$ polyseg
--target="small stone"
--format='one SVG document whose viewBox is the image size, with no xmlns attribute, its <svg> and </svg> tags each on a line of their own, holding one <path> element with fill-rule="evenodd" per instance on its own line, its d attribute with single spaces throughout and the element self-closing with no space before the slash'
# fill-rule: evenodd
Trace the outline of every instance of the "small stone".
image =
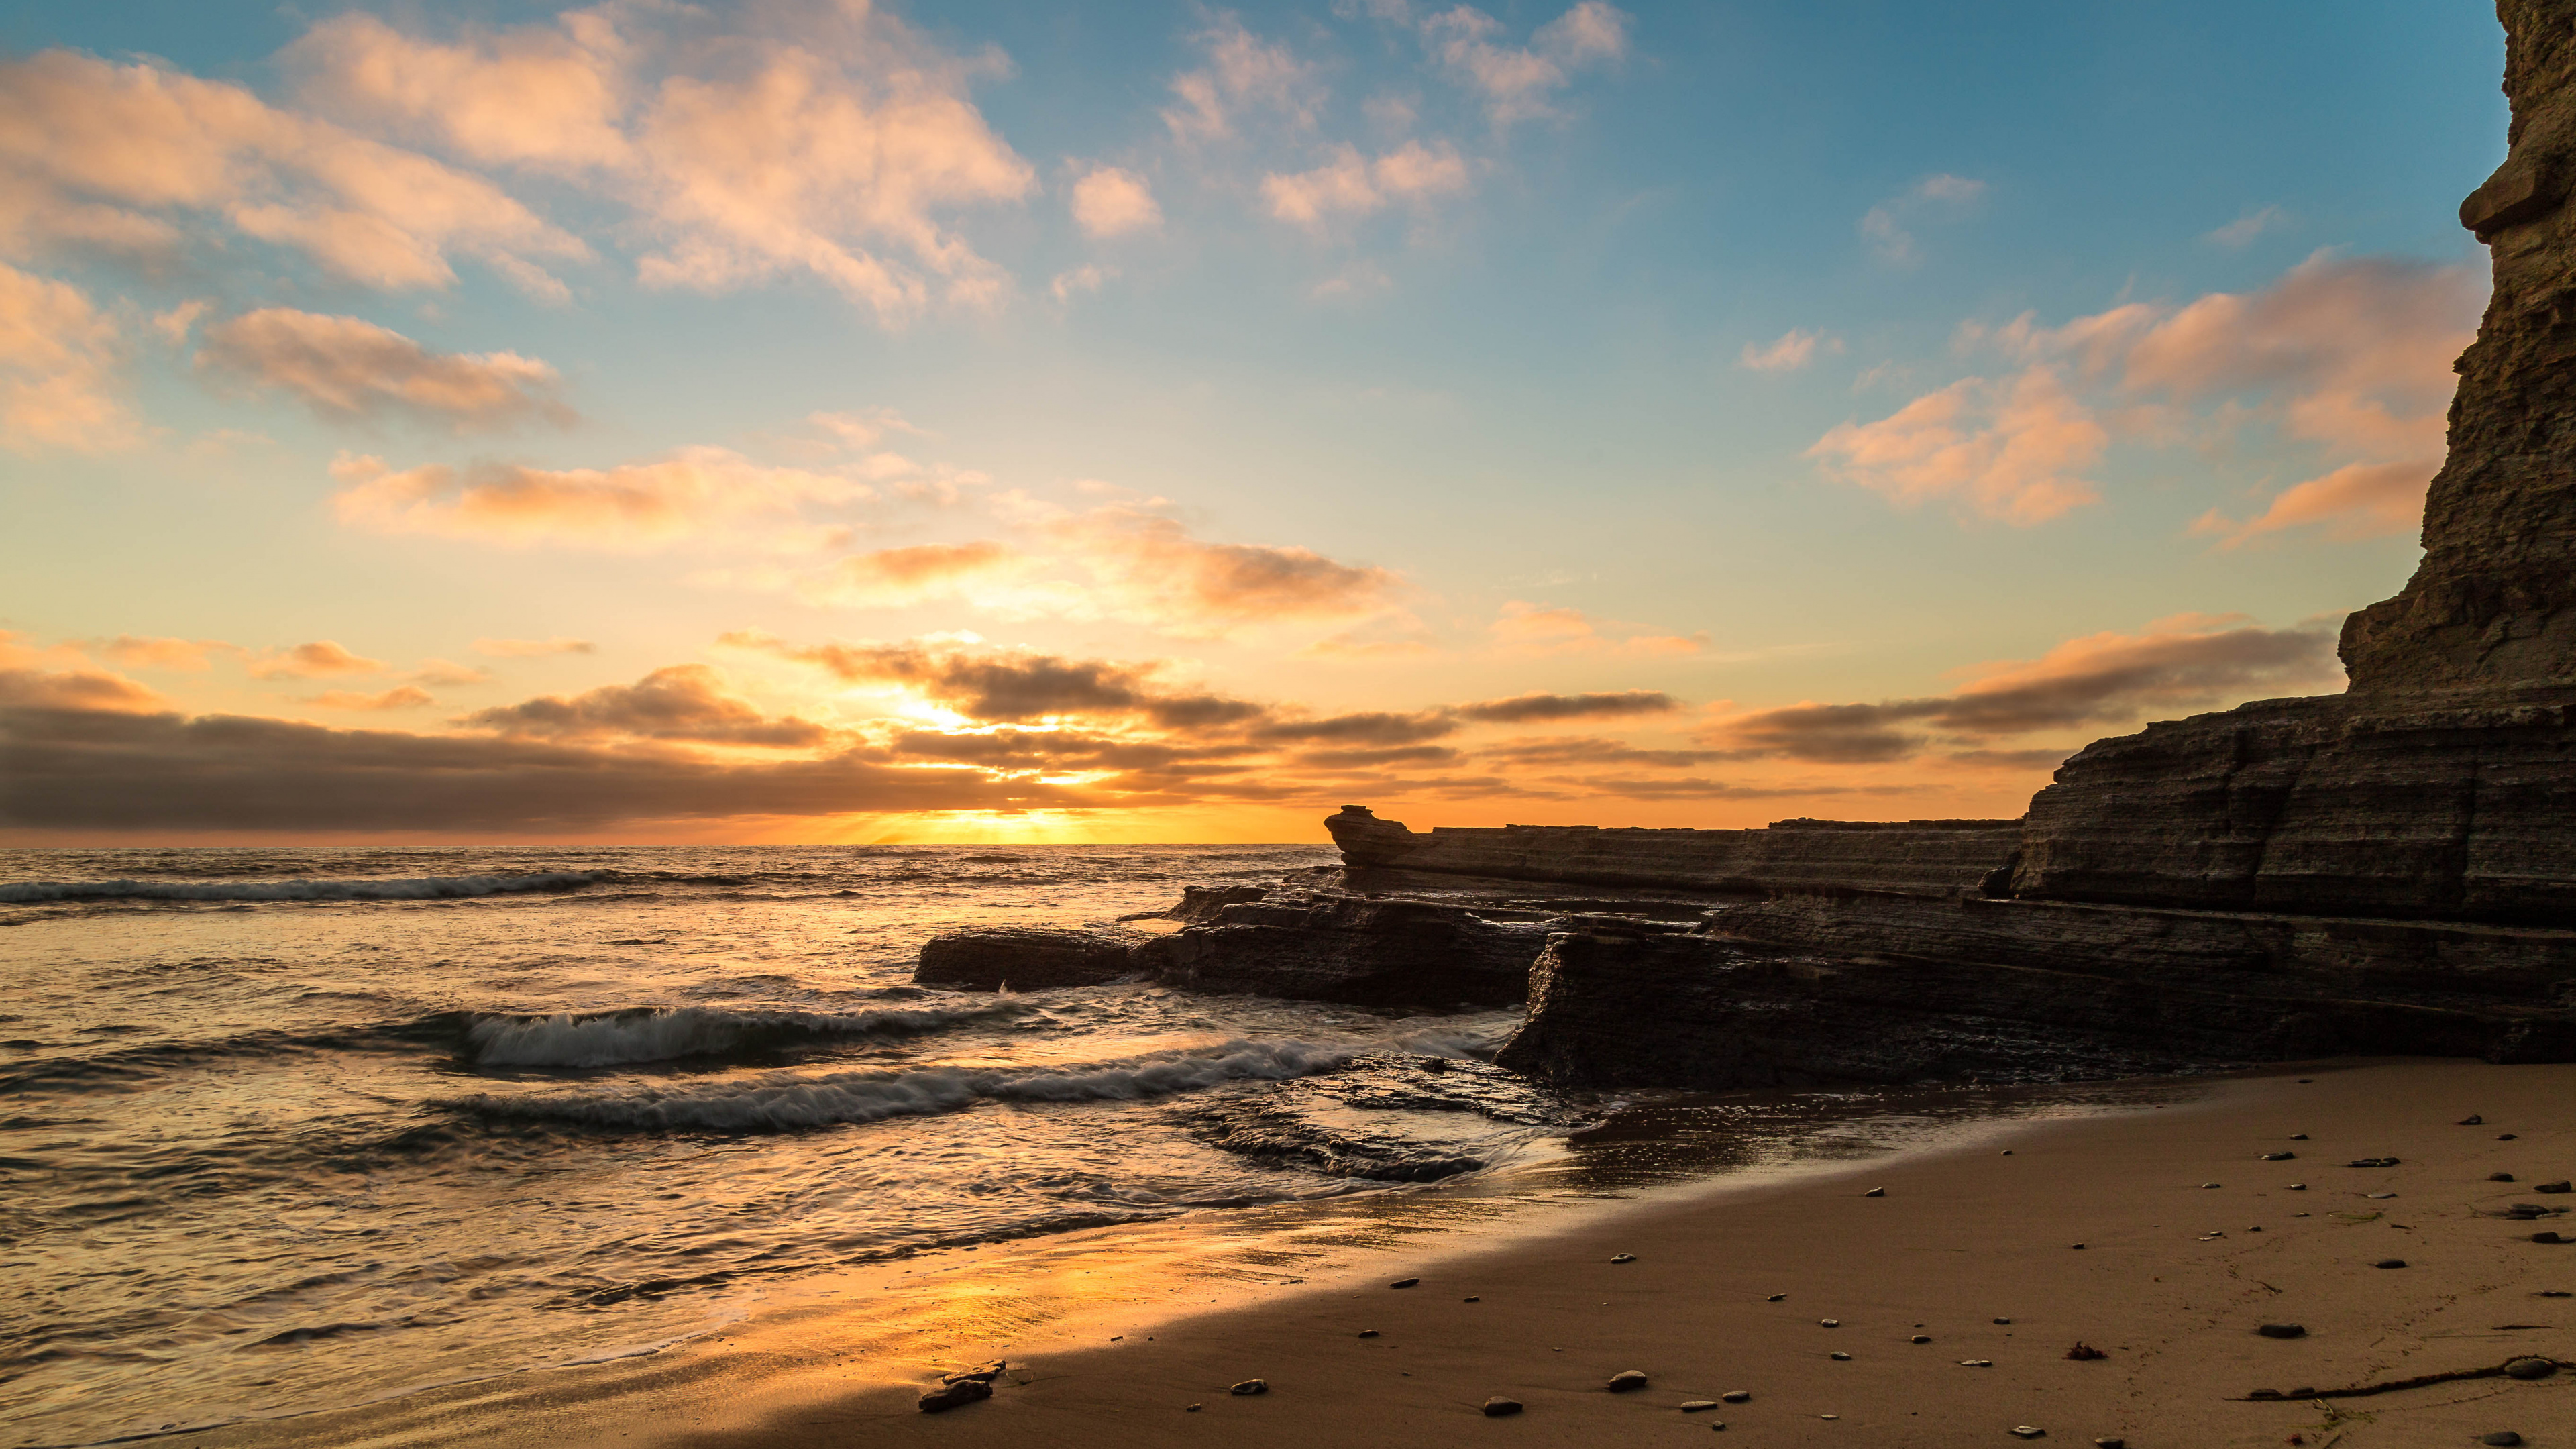
<svg viewBox="0 0 2576 1449">
<path fill-rule="evenodd" d="M 1784 1301 L 1787 1296 L 1785 1293 L 1776 1293 L 1768 1296 L 1766 1301 L 1773 1303 Z"/>
<path fill-rule="evenodd" d="M 2259 1225 L 2250 1225 L 2244 1230 L 2248 1232 L 2260 1232 L 2264 1229 Z"/>
<path fill-rule="evenodd" d="M 2498 1446 L 2508 1449 L 2512 1446 L 2520 1446 L 2526 1442 L 2517 1432 L 2509 1430 L 2499 1430 L 2482 1435 L 2478 1442 L 2483 1445 Z"/>
<path fill-rule="evenodd" d="M 2261 1161 L 2281 1161 L 2294 1160 L 2297 1155 L 2289 1150 L 2263 1154 Z"/>
<path fill-rule="evenodd" d="M 2372 1266 L 2382 1269 L 2401 1269 L 2408 1266 L 2406 1259 L 2389 1258 L 2377 1261 Z"/>
<path fill-rule="evenodd" d="M 1185 1412 L 1195 1413 L 1202 1411 L 1203 1405 L 1198 1403 L 1193 1403 L 1186 1406 Z"/>
<path fill-rule="evenodd" d="M 2356 1168 L 2379 1168 L 2399 1165 L 2400 1159 L 2393 1157 L 2364 1157 L 2350 1160 L 2345 1166 Z"/>
<path fill-rule="evenodd" d="M 1632 1369 L 1613 1375 L 1605 1385 L 1609 1392 L 1618 1393 L 1630 1392 L 1648 1387 L 1648 1375 L 1642 1370 Z"/>
<path fill-rule="evenodd" d="M 2087 1247 L 2085 1243 L 2075 1243 L 2069 1246 L 2074 1250 L 2083 1250 Z"/>
<path fill-rule="evenodd" d="M 1372 1339 L 1380 1336 L 1380 1331 L 1371 1329 L 1358 1331 L 1357 1337 L 1363 1339 Z"/>
<path fill-rule="evenodd" d="M 2482 1115 L 2474 1114 L 2461 1120 L 2455 1125 L 2484 1125 Z"/>
<path fill-rule="evenodd" d="M 1992 1368 L 1992 1361 L 1982 1359 L 1960 1360 L 1960 1366 L 1978 1368 Z"/>
<path fill-rule="evenodd" d="M 1479 1296 L 1469 1295 L 1462 1300 L 1467 1303 L 1477 1303 L 1481 1301 Z"/>
<path fill-rule="evenodd" d="M 1833 1318 L 1825 1318 L 1819 1320 L 1820 1326 L 1827 1328 L 1836 1328 L 1840 1326 L 1840 1320 Z"/>
<path fill-rule="evenodd" d="M 2557 1372 L 2557 1365 L 2550 1359 L 2539 1357 L 2527 1357 L 2514 1360 L 2505 1367 L 2506 1376 L 2514 1379 L 2528 1381 L 2546 1378 Z"/>
<path fill-rule="evenodd" d="M 1886 1190 L 1882 1187 L 1877 1187 L 1865 1191 L 1862 1195 L 1866 1198 L 1883 1198 Z"/>
<path fill-rule="evenodd" d="M 1832 1361 L 1843 1362 L 1848 1362 L 1852 1360 L 1852 1355 L 1846 1352 L 1834 1351 L 1828 1355 Z"/>
<path fill-rule="evenodd" d="M 2303 1132 L 2291 1134 L 2288 1139 L 2294 1141 L 2304 1141 L 2309 1140 L 2309 1135 Z"/>
<path fill-rule="evenodd" d="M 1238 1396 L 1250 1396 L 1266 1394 L 1269 1387 L 1264 1379 L 1254 1378 L 1235 1383 L 1229 1389 L 1230 1394 Z"/>
<path fill-rule="evenodd" d="M 1488 1417 L 1502 1417 L 1516 1415 L 1524 1411 L 1523 1403 L 1506 1397 L 1496 1396 L 1487 1398 L 1482 1407 L 1482 1413 Z"/>
<path fill-rule="evenodd" d="M 2508 1172 L 2497 1172 L 2489 1175 L 2487 1181 L 2510 1183 L 2516 1181 L 2515 1175 Z"/>
<path fill-rule="evenodd" d="M 2366 1198 L 2373 1200 L 2386 1200 L 2393 1199 L 2398 1196 L 2395 1192 L 2367 1193 Z"/>
<path fill-rule="evenodd" d="M 2014 1155 L 2014 1151 L 2011 1149 L 2003 1149 L 2000 1155 Z"/>
<path fill-rule="evenodd" d="M 1923 1334 L 1911 1335 L 1909 1340 L 1910 1344 L 1921 1345 L 1928 1344 L 1933 1341 L 1931 1336 Z"/>
<path fill-rule="evenodd" d="M 918 1400 L 919 1411 L 926 1414 L 943 1412 L 956 1407 L 990 1398 L 993 1392 L 990 1383 L 983 1380 L 968 1378 L 945 1384 L 941 1388 L 923 1393 Z"/>
<path fill-rule="evenodd" d="M 2201 1185 L 2204 1190 L 2221 1188 L 2222 1184 L 2214 1182 L 2206 1182 Z"/>
<path fill-rule="evenodd" d="M 1712 1430 L 1719 1431 L 1723 1431 L 1729 1427 L 1725 1421 L 1713 1421 L 1709 1426 Z"/>
<path fill-rule="evenodd" d="M 1388 1286 L 1392 1289 L 1406 1289 L 1418 1286 L 1420 1278 L 1407 1278 L 1391 1282 Z"/>
<path fill-rule="evenodd" d="M 2504 1211 L 2506 1216 L 2517 1219 L 2528 1220 L 2548 1215 L 2549 1211 L 2544 1205 L 2536 1204 L 2515 1203 L 2508 1206 Z"/>
<path fill-rule="evenodd" d="M 2277 1339 L 2294 1339 L 2304 1337 L 2307 1332 L 2303 1325 L 2295 1323 L 2268 1323 L 2260 1326 L 2257 1331 L 2260 1336 Z"/>
<path fill-rule="evenodd" d="M 1679 1412 L 1694 1413 L 1713 1410 L 1721 1406 L 1718 1400 L 1690 1400 L 1678 1405 Z"/>
<path fill-rule="evenodd" d="M 2046 1431 L 2038 1426 L 2022 1425 L 2014 1427 L 2009 1431 L 2013 1436 L 2024 1439 L 2033 1439 L 2045 1437 Z"/>
<path fill-rule="evenodd" d="M 2533 1185 L 2532 1192 L 2543 1194 L 2566 1194 L 2571 1192 L 2571 1183 L 2567 1180 L 2560 1180 L 2553 1182 Z"/>
<path fill-rule="evenodd" d="M 1831 1421 L 1840 1419 L 1838 1414 L 1820 1414 L 1819 1418 L 1823 1420 Z"/>
<path fill-rule="evenodd" d="M 1636 1261 L 1635 1255 L 1622 1253 L 1612 1256 L 1609 1261 L 1614 1264 L 1624 1264 Z"/>
<path fill-rule="evenodd" d="M 2078 1361 L 2097 1361 L 2109 1357 L 2106 1352 L 2079 1340 L 2064 1356 L 2067 1360 Z"/>
<path fill-rule="evenodd" d="M 2533 1233 L 2531 1240 L 2537 1244 L 2559 1244 L 2565 1241 L 2559 1233 L 2553 1230 L 2544 1230 Z"/>
<path fill-rule="evenodd" d="M 942 1384 L 953 1384 L 970 1380 L 989 1383 L 1008 1367 L 1005 1361 L 997 1361 L 987 1365 L 942 1376 Z"/>
<path fill-rule="evenodd" d="M 2517 1134 L 2509 1133 L 2499 1134 L 2496 1140 L 2501 1141 L 2509 1141 L 2516 1140 Z"/>
<path fill-rule="evenodd" d="M 1752 1396 L 1749 1391 L 1737 1390 L 1722 1393 L 1720 1397 L 1722 1402 L 1730 1404 L 1740 1404 L 1748 1402 Z"/>
<path fill-rule="evenodd" d="M 2014 1321 L 2009 1317 L 1995 1317 L 1991 1321 L 1997 1325 L 2009 1325 Z"/>
<path fill-rule="evenodd" d="M 2125 1439 L 2117 1436 L 2099 1436 L 2093 1442 L 2095 1449 L 2126 1449 Z"/>
<path fill-rule="evenodd" d="M 2286 1186 L 2285 1190 L 2294 1191 L 2303 1191 L 2307 1190 L 2307 1185 L 2303 1183 L 2293 1183 Z"/>
</svg>

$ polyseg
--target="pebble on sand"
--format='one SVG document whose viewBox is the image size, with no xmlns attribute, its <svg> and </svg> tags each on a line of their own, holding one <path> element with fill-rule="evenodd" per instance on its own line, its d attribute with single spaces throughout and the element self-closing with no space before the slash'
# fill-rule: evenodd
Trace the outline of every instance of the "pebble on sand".
<svg viewBox="0 0 2576 1449">
<path fill-rule="evenodd" d="M 2307 1185 L 2302 1183 L 2287 1184 L 2285 1190 L 2294 1191 L 2303 1191 L 2307 1190 Z"/>
<path fill-rule="evenodd" d="M 1611 1256 L 1609 1261 L 1614 1264 L 1624 1264 L 1636 1261 L 1635 1255 L 1624 1253 Z"/>
<path fill-rule="evenodd" d="M 1997 1325 L 2009 1325 L 2014 1321 L 2009 1317 L 1995 1317 L 1991 1321 Z"/>
<path fill-rule="evenodd" d="M 2099 1436 L 2093 1442 L 2095 1449 L 2126 1449 L 2125 1439 L 2118 1436 Z"/>
<path fill-rule="evenodd" d="M 1835 1318 L 1825 1318 L 1819 1320 L 1820 1326 L 1827 1328 L 1835 1328 L 1840 1326 L 1840 1320 Z"/>
<path fill-rule="evenodd" d="M 1203 1405 L 1199 1403 L 1193 1403 L 1186 1406 L 1185 1412 L 1189 1412 L 1194 1413 L 1199 1412 L 1203 1409 Z"/>
<path fill-rule="evenodd" d="M 2515 1175 L 2509 1172 L 2498 1172 L 2490 1174 L 2487 1180 L 2493 1182 L 2504 1182 L 2508 1183 L 2516 1181 Z"/>
<path fill-rule="evenodd" d="M 1917 1334 L 1910 1337 L 1909 1342 L 1916 1345 L 1930 1344 L 1933 1340 L 1930 1335 L 1923 1334 Z"/>
<path fill-rule="evenodd" d="M 2351 1160 L 2344 1165 L 2355 1168 L 2371 1168 L 2392 1167 L 2400 1164 L 2400 1159 L 2388 1156 L 2380 1157 L 2364 1157 Z"/>
<path fill-rule="evenodd" d="M 1635 1391 L 1647 1387 L 1649 1382 L 1648 1376 L 1643 1370 L 1631 1369 L 1613 1375 L 1605 1386 L 1608 1392 L 1619 1393 Z"/>
<path fill-rule="evenodd" d="M 2261 1161 L 2281 1161 L 2294 1160 L 2296 1156 L 2295 1152 L 2287 1151 L 2280 1151 L 2263 1154 Z"/>
<path fill-rule="evenodd" d="M 1749 1402 L 1752 1396 L 1749 1391 L 1741 1390 L 1723 1392 L 1720 1397 L 1723 1403 L 1738 1404 Z"/>
<path fill-rule="evenodd" d="M 2070 1245 L 2071 1250 L 2083 1250 L 2087 1247 L 2085 1243 L 2075 1243 Z"/>
<path fill-rule="evenodd" d="M 1372 1329 L 1358 1331 L 1357 1337 L 1363 1339 L 1377 1338 L 1381 1333 L 1377 1330 Z"/>
<path fill-rule="evenodd" d="M 1867 1198 L 1883 1198 L 1886 1190 L 1882 1187 L 1876 1187 L 1866 1191 L 1861 1195 Z"/>
<path fill-rule="evenodd" d="M 2569 1180 L 2559 1180 L 2551 1183 L 2534 1184 L 2532 1191 L 2543 1194 L 2566 1194 L 2576 1189 Z"/>
<path fill-rule="evenodd" d="M 2206 1182 L 2201 1185 L 2203 1189 L 2219 1189 L 2223 1184 L 2213 1181 L 2211 1182 Z"/>
<path fill-rule="evenodd" d="M 2469 1126 L 2484 1125 L 2483 1116 L 2478 1114 L 2473 1114 L 2461 1120 L 2455 1125 L 2465 1125 Z"/>
<path fill-rule="evenodd" d="M 2309 1140 L 2309 1134 L 2303 1132 L 2291 1134 L 2288 1140 L 2297 1141 L 2304 1141 Z"/>
<path fill-rule="evenodd" d="M 2276 1339 L 2294 1339 L 2304 1337 L 2307 1332 L 2303 1325 L 2295 1323 L 2266 1323 L 2257 1328 L 2258 1335 Z"/>
<path fill-rule="evenodd" d="M 2026 1425 L 2014 1426 L 2009 1432 L 2014 1436 L 2023 1439 L 2034 1439 L 2046 1436 L 2046 1429 L 2036 1426 Z"/>
<path fill-rule="evenodd" d="M 2502 1446 L 2506 1449 L 2524 1444 L 2524 1439 L 2516 1431 L 2502 1430 L 2488 1433 L 2481 1436 L 2478 1442 L 2483 1445 L 2494 1446 Z"/>
<path fill-rule="evenodd" d="M 1418 1285 L 1421 1280 L 1417 1278 L 1407 1278 L 1391 1282 L 1388 1286 L 1392 1289 L 1407 1289 Z"/>
<path fill-rule="evenodd" d="M 1684 1402 L 1677 1406 L 1679 1411 L 1685 1413 L 1696 1413 L 1715 1409 L 1721 1406 L 1717 1400 L 1692 1400 Z"/>
<path fill-rule="evenodd" d="M 2566 1241 L 2558 1232 L 2551 1230 L 2544 1230 L 2533 1233 L 2531 1241 L 2537 1244 L 2559 1244 Z"/>
<path fill-rule="evenodd" d="M 1482 1406 L 1482 1413 L 1488 1417 L 1503 1417 L 1521 1413 L 1524 1407 L 1520 1402 L 1507 1397 L 1495 1396 L 1487 1399 Z"/>
<path fill-rule="evenodd" d="M 2409 1266 L 2406 1260 L 2395 1258 L 2381 1259 L 2374 1263 L 2374 1267 L 2382 1269 L 2401 1269 Z"/>
<path fill-rule="evenodd" d="M 2502 1141 L 2509 1141 L 2516 1140 L 2517 1135 L 2512 1133 L 2499 1134 L 2497 1140 Z"/>
<path fill-rule="evenodd" d="M 1269 1387 L 1264 1379 L 1252 1378 L 1231 1385 L 1229 1393 L 1239 1396 L 1248 1396 L 1266 1394 Z"/>
<path fill-rule="evenodd" d="M 1775 1303 L 1784 1301 L 1787 1296 L 1785 1293 L 1776 1293 L 1768 1296 L 1765 1301 Z"/>
<path fill-rule="evenodd" d="M 1465 1297 L 1463 1301 L 1467 1303 L 1477 1303 L 1481 1301 L 1480 1296 L 1470 1295 Z"/>
<path fill-rule="evenodd" d="M 2557 1372 L 2557 1364 L 2548 1358 L 2538 1357 L 2525 1357 L 2513 1361 L 2505 1367 L 2506 1376 L 2514 1379 L 2528 1381 L 2546 1378 Z"/>
<path fill-rule="evenodd" d="M 2066 1359 L 2074 1361 L 2095 1361 L 2108 1358 L 2107 1352 L 2094 1347 L 2079 1339 L 2065 1355 Z"/>
<path fill-rule="evenodd" d="M 1852 1361 L 1852 1355 L 1847 1352 L 1835 1351 L 1828 1356 L 1832 1361 L 1847 1362 Z"/>
<path fill-rule="evenodd" d="M 1980 1368 L 1992 1368 L 1992 1360 L 1972 1359 L 1959 1361 L 1961 1366 Z"/>
</svg>

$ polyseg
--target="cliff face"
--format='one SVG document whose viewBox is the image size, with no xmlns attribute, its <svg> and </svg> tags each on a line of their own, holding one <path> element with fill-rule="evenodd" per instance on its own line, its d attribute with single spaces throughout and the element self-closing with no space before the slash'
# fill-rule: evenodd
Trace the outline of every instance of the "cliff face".
<svg viewBox="0 0 2576 1449">
<path fill-rule="evenodd" d="M 2348 618 L 2340 646 L 2356 693 L 2491 687 L 2524 683 L 2576 684 L 2576 216 L 2565 203 L 2576 182 L 2576 4 L 2569 0 L 2500 0 L 2508 47 L 2504 89 L 2512 107 L 2508 159 L 2461 206 L 2461 222 L 2491 246 L 2494 290 L 2477 339 L 2455 366 L 2462 379 L 2451 410 L 2448 459 L 2430 487 L 2423 533 L 2426 556 L 2405 591 Z"/>
<path fill-rule="evenodd" d="M 2098 742 L 2068 761 L 2032 804 L 2010 893 L 2025 898 L 2543 924 L 2576 919 L 2576 430 L 2576 164 L 2576 0 L 2501 0 L 2509 52 L 2504 84 L 2513 111 L 2507 161 L 2461 205 L 2461 220 L 2492 247 L 2494 291 L 2477 340 L 2459 360 L 2446 463 L 2430 486 L 2420 568 L 2401 594 L 2350 616 L 2340 641 L 2351 684 L 2346 696 L 2266 702 Z"/>
</svg>

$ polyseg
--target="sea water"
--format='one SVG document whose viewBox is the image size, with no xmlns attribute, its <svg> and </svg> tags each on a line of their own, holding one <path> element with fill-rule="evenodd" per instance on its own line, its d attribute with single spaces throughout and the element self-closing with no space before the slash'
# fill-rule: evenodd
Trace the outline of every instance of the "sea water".
<svg viewBox="0 0 2576 1449">
<path fill-rule="evenodd" d="M 355 1403 L 386 1391 L 637 1351 L 706 1330 L 774 1287 L 946 1246 L 1360 1192 L 1494 1168 L 1566 1123 L 1559 1106 L 1483 1065 L 1518 1013 L 1432 1003 L 1413 1013 L 1167 991 L 1141 982 L 1003 995 L 921 989 L 910 980 L 919 946 L 935 933 L 986 924 L 1086 925 L 1171 905 L 1186 882 L 1262 881 L 1333 859 L 1315 847 L 878 847 L 0 851 L 0 1436 L 7 1444 L 65 1444 Z"/>
</svg>

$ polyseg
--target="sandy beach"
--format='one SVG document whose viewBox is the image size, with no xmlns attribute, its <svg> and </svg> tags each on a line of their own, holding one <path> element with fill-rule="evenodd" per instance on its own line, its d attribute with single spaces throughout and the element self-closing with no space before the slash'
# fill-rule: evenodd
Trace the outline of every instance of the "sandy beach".
<svg viewBox="0 0 2576 1449">
<path fill-rule="evenodd" d="M 2576 1371 L 2529 1383 L 2496 1376 L 2366 1396 L 2247 1400 L 2253 1390 L 2336 1390 L 2538 1356 L 2576 1360 L 2576 1284 L 2576 1246 L 2534 1243 L 2552 1222 L 2505 1218 L 2508 1204 L 2576 1204 L 2533 1189 L 2576 1173 L 2576 1067 L 2409 1061 L 2325 1064 L 2196 1086 L 2172 1105 L 2004 1129 L 1949 1148 L 1752 1183 L 1722 1181 L 1581 1217 L 1580 1227 L 1498 1242 L 1471 1230 L 1360 1254 L 1343 1274 L 1196 1311 L 1151 1304 L 1118 1274 L 1114 1239 L 1050 1271 L 1103 1274 L 1102 1311 L 1056 1318 L 1037 1339 L 1009 1308 L 1031 1285 L 1001 1259 L 954 1271 L 939 1352 L 855 1311 L 749 1326 L 725 1341 L 627 1365 L 518 1376 L 341 1413 L 206 1434 L 221 1445 L 503 1443 L 666 1445 L 710 1449 L 866 1443 L 1136 1445 L 1646 1442 L 1712 1432 L 1774 1445 L 1965 1445 L 2007 1442 L 2024 1426 L 2062 1443 L 2117 1436 L 2133 1447 L 2462 1445 L 2507 1428 L 2534 1445 L 2576 1444 Z M 1006 1357 L 992 1399 L 928 1416 L 915 1403 L 940 1373 Z M 1606 1381 L 1634 1368 L 1649 1386 L 1614 1395 Z M 1750 1399 L 1686 1413 L 1680 1405 L 1738 1391 Z M 1495 1395 L 1526 1406 L 1507 1419 L 1481 1412 Z M 2301 1338 L 2262 1337 L 2265 1323 L 2303 1325 Z M 1255 1377 L 1268 1392 L 1238 1397 L 1229 1386 Z M 973 1313 L 978 1271 L 995 1279 Z"/>
</svg>

